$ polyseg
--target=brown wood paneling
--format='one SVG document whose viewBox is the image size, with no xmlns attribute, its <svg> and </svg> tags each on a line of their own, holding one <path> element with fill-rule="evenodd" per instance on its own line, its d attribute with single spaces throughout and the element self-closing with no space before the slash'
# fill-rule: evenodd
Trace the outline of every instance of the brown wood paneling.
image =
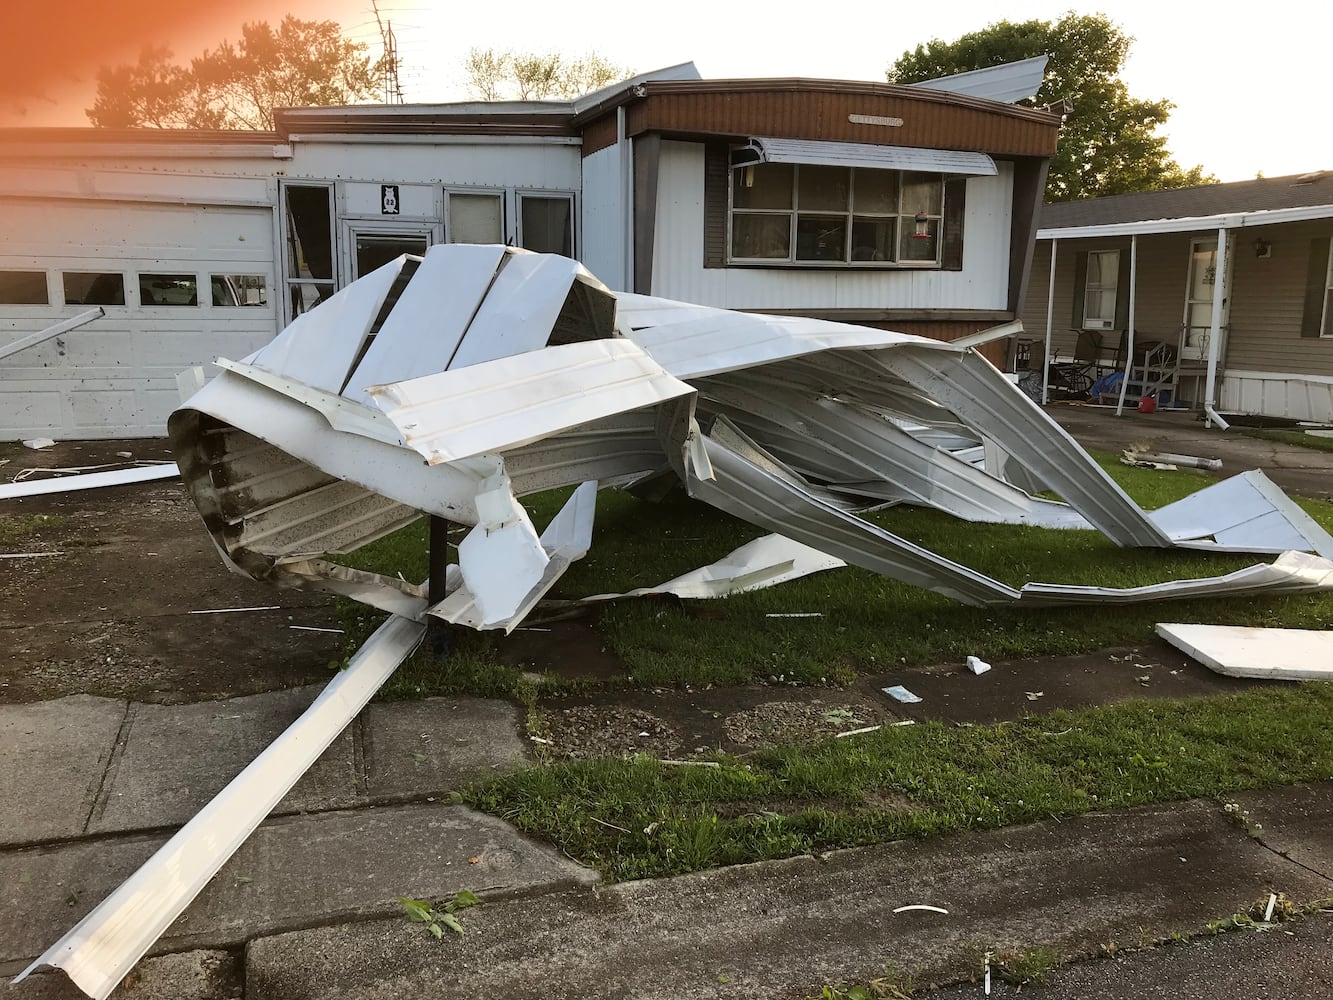
<svg viewBox="0 0 1333 1000">
<path fill-rule="evenodd" d="M 927 320 L 916 321 L 908 320 L 877 322 L 864 322 L 859 325 L 929 338 L 948 342 L 981 331 L 997 324 L 992 320 L 955 320 L 949 321 Z M 1009 346 L 1009 340 L 1002 340 L 983 345 L 977 351 L 998 367 L 1004 366 Z"/>
<path fill-rule="evenodd" d="M 616 115 L 612 114 L 588 124 L 583 133 L 582 155 L 585 157 L 616 143 L 618 129 Z"/>
<path fill-rule="evenodd" d="M 1046 113 L 966 99 L 942 100 L 939 95 L 894 88 L 880 90 L 820 89 L 775 81 L 751 81 L 769 86 L 739 86 L 747 81 L 710 82 L 707 89 L 676 84 L 648 84 L 646 97 L 629 107 L 629 131 L 656 131 L 671 134 L 780 137 L 978 151 L 1002 155 L 1048 157 L 1054 153 L 1058 132 L 1058 119 Z M 860 124 L 848 120 L 852 114 L 902 119 L 901 127 Z"/>
</svg>

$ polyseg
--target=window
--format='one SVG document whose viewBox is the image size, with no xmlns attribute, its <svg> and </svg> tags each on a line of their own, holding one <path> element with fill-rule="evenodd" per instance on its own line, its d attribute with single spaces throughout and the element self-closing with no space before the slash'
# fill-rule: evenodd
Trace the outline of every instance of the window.
<svg viewBox="0 0 1333 1000">
<path fill-rule="evenodd" d="M 573 234 L 573 195 L 539 195 L 519 194 L 519 245 L 532 251 L 559 254 L 570 257 L 574 257 Z"/>
<path fill-rule="evenodd" d="M 799 265 L 940 266 L 941 257 L 941 227 L 944 214 L 944 177 L 938 174 L 811 164 L 761 163 L 731 168 L 729 259 L 734 262 L 783 263 Z"/>
<path fill-rule="evenodd" d="M 429 235 L 413 233 L 354 231 L 355 250 L 354 279 L 362 277 L 405 254 L 422 256 L 426 253 L 430 243 Z"/>
<path fill-rule="evenodd" d="M 192 274 L 139 274 L 140 306 L 160 306 L 181 307 L 198 305 L 197 277 Z"/>
<path fill-rule="evenodd" d="M 1084 286 L 1082 328 L 1094 330 L 1112 329 L 1116 323 L 1117 289 L 1119 269 L 1119 251 L 1102 251 L 1087 253 L 1086 276 Z"/>
<path fill-rule="evenodd" d="M 448 196 L 447 240 L 454 243 L 501 244 L 505 242 L 504 231 L 504 196 L 502 192 L 489 193 L 449 191 Z"/>
<path fill-rule="evenodd" d="M 283 188 L 285 251 L 284 279 L 288 292 L 289 320 L 307 311 L 334 294 L 333 188 L 327 185 L 286 184 Z"/>
<path fill-rule="evenodd" d="M 210 274 L 211 298 L 213 307 L 237 307 L 266 306 L 268 302 L 267 297 L 266 280 L 263 275 L 226 275 Z"/>
<path fill-rule="evenodd" d="M 46 271 L 0 270 L 0 304 L 39 305 L 49 305 Z"/>
<path fill-rule="evenodd" d="M 125 292 L 124 277 L 121 273 L 101 272 L 66 272 L 62 275 L 64 298 L 65 304 L 95 305 L 104 306 L 110 305 L 119 306 L 125 305 Z"/>
</svg>

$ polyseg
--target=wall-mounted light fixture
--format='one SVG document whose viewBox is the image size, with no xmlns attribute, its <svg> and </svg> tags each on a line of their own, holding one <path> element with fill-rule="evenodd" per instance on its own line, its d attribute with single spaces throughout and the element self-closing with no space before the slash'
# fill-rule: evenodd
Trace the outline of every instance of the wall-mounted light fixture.
<svg viewBox="0 0 1333 1000">
<path fill-rule="evenodd" d="M 1267 259 L 1271 257 L 1271 241 L 1261 238 L 1257 238 L 1254 243 L 1255 257 L 1261 259 Z"/>
</svg>

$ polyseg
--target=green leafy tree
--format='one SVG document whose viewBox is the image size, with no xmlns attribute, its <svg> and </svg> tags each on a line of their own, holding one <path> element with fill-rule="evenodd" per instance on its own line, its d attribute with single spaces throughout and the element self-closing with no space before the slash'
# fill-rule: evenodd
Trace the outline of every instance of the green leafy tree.
<svg viewBox="0 0 1333 1000">
<path fill-rule="evenodd" d="M 1047 201 L 1056 201 L 1216 183 L 1216 178 L 1198 166 L 1185 170 L 1169 154 L 1159 128 L 1166 123 L 1174 105 L 1167 99 L 1152 101 L 1133 97 L 1119 76 L 1133 40 L 1104 14 L 1079 15 L 1071 11 L 1056 21 L 998 22 L 949 42 L 936 39 L 903 53 L 887 72 L 888 82 L 908 84 L 1047 54 L 1049 58 L 1044 81 L 1035 98 L 1024 103 L 1040 107 L 1063 104 L 1068 110 L 1048 176 Z"/>
<path fill-rule="evenodd" d="M 469 89 L 474 96 L 487 101 L 509 99 L 526 100 L 565 99 L 577 97 L 633 75 L 634 70 L 615 64 L 594 52 L 579 58 L 568 58 L 558 54 L 472 48 L 463 63 Z"/>
<path fill-rule="evenodd" d="M 364 44 L 346 39 L 335 21 L 304 21 L 288 15 L 275 29 L 266 22 L 245 23 L 238 42 L 226 41 L 191 61 L 189 68 L 173 64 L 171 51 L 163 47 L 145 47 L 136 64 L 102 68 L 97 74 L 98 94 L 87 114 L 94 126 L 111 127 L 135 126 L 272 130 L 274 108 L 355 104 L 379 97 L 383 79 L 381 63 L 371 59 Z"/>
</svg>

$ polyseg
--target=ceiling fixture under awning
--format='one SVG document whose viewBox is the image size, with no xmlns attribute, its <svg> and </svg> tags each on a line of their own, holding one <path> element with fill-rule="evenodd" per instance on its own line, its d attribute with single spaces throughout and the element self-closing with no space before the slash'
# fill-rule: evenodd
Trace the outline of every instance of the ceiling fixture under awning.
<svg viewBox="0 0 1333 1000">
<path fill-rule="evenodd" d="M 746 144 L 733 150 L 731 160 L 732 167 L 752 166 L 761 163 L 790 163 L 916 171 L 959 175 L 992 176 L 998 174 L 995 162 L 989 155 L 976 152 L 856 143 L 754 137 Z"/>
</svg>

